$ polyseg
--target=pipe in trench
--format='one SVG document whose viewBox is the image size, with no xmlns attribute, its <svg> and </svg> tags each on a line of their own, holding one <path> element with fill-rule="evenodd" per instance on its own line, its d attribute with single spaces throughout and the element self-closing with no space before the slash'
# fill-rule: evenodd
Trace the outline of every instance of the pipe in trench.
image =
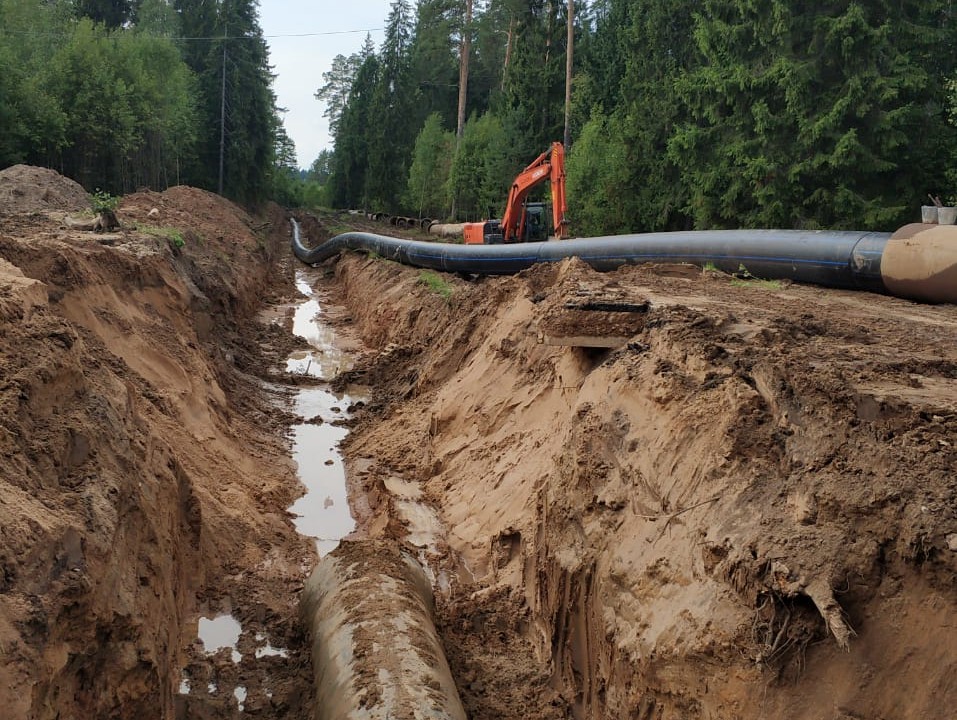
<svg viewBox="0 0 957 720">
<path fill-rule="evenodd" d="M 536 264 L 576 256 L 598 270 L 612 270 L 624 264 L 667 262 L 711 263 L 725 272 L 737 272 L 743 264 L 753 276 L 788 279 L 831 287 L 869 290 L 927 302 L 957 302 L 957 227 L 912 224 L 893 233 L 757 230 L 656 233 L 550 242 L 484 246 L 421 242 L 365 233 L 345 233 L 311 249 L 304 246 L 295 223 L 292 244 L 295 255 L 305 263 L 316 264 L 346 249 L 362 250 L 410 265 L 444 271 L 489 274 L 515 273 Z M 382 541 L 345 542 L 322 560 L 304 588 L 301 609 L 304 623 L 311 633 L 317 701 L 316 720 L 400 717 L 466 720 L 433 620 L 431 586 L 416 560 L 393 544 Z"/>
<path fill-rule="evenodd" d="M 627 264 L 682 262 L 700 265 L 710 263 L 723 272 L 738 272 L 742 265 L 756 278 L 784 279 L 836 288 L 867 290 L 933 303 L 957 303 L 957 226 L 910 224 L 892 233 L 857 231 L 724 230 L 651 233 L 503 245 L 468 245 L 414 241 L 368 233 L 350 232 L 335 237 L 312 249 L 303 245 L 297 232 L 293 234 L 292 249 L 298 259 L 314 265 L 347 249 L 370 251 L 384 258 L 419 267 L 443 271 L 482 274 L 513 274 L 541 262 L 555 262 L 575 255 L 598 271 L 608 271 Z"/>
<path fill-rule="evenodd" d="M 316 694 L 315 720 L 342 720 L 414 718 L 433 720 L 467 720 L 434 624 L 432 587 L 417 559 L 393 542 L 384 540 L 346 540 L 321 560 L 304 587 L 300 609 L 303 622 L 310 633 Z"/>
</svg>

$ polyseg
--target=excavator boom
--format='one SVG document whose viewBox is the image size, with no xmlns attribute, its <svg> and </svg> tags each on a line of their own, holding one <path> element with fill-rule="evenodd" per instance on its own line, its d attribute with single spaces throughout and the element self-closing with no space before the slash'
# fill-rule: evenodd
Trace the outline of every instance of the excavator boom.
<svg viewBox="0 0 957 720">
<path fill-rule="evenodd" d="M 524 237 L 525 221 L 524 202 L 529 192 L 547 178 L 551 180 L 553 219 L 553 225 L 556 238 L 563 239 L 568 236 L 567 209 L 565 190 L 565 153 L 563 143 L 554 142 L 548 151 L 541 154 L 518 175 L 511 186 L 502 222 L 504 242 L 515 242 Z"/>
<path fill-rule="evenodd" d="M 528 214 L 525 201 L 530 191 L 548 178 L 551 184 L 552 205 L 554 236 L 560 240 L 569 237 L 565 183 L 565 151 L 562 143 L 554 142 L 549 149 L 541 154 L 516 177 L 510 189 L 503 218 L 500 223 L 494 220 L 478 223 L 466 223 L 464 232 L 466 244 L 479 244 L 489 242 L 501 242 L 510 243 L 526 241 L 529 235 L 527 226 Z"/>
</svg>

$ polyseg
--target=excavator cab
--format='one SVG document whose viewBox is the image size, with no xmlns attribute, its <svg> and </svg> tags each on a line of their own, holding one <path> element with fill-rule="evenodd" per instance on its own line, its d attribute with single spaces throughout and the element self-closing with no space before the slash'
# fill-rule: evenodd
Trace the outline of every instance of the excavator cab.
<svg viewBox="0 0 957 720">
<path fill-rule="evenodd" d="M 524 242 L 544 241 L 548 239 L 549 232 L 547 215 L 548 207 L 546 203 L 542 202 L 526 202 L 524 208 L 524 233 L 520 236 Z"/>
</svg>

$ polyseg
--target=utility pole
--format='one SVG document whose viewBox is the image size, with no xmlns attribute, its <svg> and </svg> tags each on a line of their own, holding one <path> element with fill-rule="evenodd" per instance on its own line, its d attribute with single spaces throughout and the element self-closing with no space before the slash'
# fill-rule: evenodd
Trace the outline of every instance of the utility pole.
<svg viewBox="0 0 957 720">
<path fill-rule="evenodd" d="M 471 29 L 473 5 L 473 0 L 466 0 L 465 7 L 466 11 L 460 48 L 460 64 L 456 135 L 455 146 L 455 156 L 458 155 L 464 130 L 469 69 L 469 61 L 471 41 Z M 453 192 L 451 214 L 453 221 L 456 215 L 456 196 Z"/>
<path fill-rule="evenodd" d="M 570 149 L 571 141 L 571 130 L 570 126 L 571 114 L 571 98 L 573 63 L 574 21 L 574 0 L 568 0 L 567 21 L 566 77 L 565 88 L 565 111 L 564 134 L 563 142 L 566 152 Z"/>
<path fill-rule="evenodd" d="M 471 39 L 471 28 L 473 4 L 473 0 L 465 0 L 466 12 L 461 43 L 460 58 L 459 91 L 458 96 L 456 142 L 459 144 L 463 135 L 466 111 L 467 88 L 468 82 Z"/>
<path fill-rule="evenodd" d="M 227 53 L 228 27 L 228 21 L 224 27 L 222 62 L 221 108 L 221 118 L 219 160 L 218 191 L 219 196 L 223 194 L 224 178 L 224 159 L 225 137 L 225 109 L 226 87 Z"/>
</svg>

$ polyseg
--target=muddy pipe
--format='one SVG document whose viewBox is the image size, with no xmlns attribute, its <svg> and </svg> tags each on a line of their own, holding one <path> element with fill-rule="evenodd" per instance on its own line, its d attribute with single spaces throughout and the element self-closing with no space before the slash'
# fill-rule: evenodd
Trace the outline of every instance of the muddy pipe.
<svg viewBox="0 0 957 720">
<path fill-rule="evenodd" d="M 681 262 L 703 265 L 708 264 L 728 273 L 740 272 L 742 265 L 753 277 L 790 280 L 836 288 L 869 290 L 932 303 L 957 303 L 957 226 L 912 224 L 892 233 L 855 231 L 742 230 L 687 231 L 637 234 L 503 245 L 467 245 L 409 240 L 368 233 L 349 232 L 335 237 L 312 249 L 303 245 L 297 233 L 293 233 L 292 252 L 304 263 L 316 264 L 346 249 L 367 251 L 406 264 L 443 271 L 482 274 L 513 274 L 541 262 L 552 262 L 575 256 L 602 272 L 627 264 Z"/>
<path fill-rule="evenodd" d="M 466 720 L 433 619 L 433 595 L 423 568 L 412 555 L 394 542 L 382 540 L 345 541 L 322 559 L 304 587 L 301 608 L 302 621 L 310 634 L 316 692 L 315 720 L 341 720 L 415 718 L 434 720 Z"/>
</svg>

